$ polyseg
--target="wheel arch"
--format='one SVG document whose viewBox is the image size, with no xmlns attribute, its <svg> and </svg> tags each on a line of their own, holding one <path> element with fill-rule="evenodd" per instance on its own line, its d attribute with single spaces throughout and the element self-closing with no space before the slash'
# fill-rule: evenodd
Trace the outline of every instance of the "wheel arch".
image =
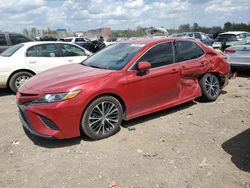
<svg viewBox="0 0 250 188">
<path fill-rule="evenodd" d="M 9 87 L 9 83 L 11 78 L 12 78 L 12 76 L 19 72 L 28 72 L 34 75 L 35 75 L 37 74 L 33 71 L 28 69 L 19 69 L 17 70 L 16 70 L 10 74 L 10 76 L 8 78 L 6 85 L 6 87 Z"/>
<path fill-rule="evenodd" d="M 80 121 L 79 131 L 80 133 L 84 133 L 81 127 L 81 122 L 83 117 L 86 110 L 92 102 L 101 97 L 106 96 L 111 96 L 117 99 L 120 103 L 122 107 L 123 111 L 123 119 L 126 119 L 126 106 L 125 102 L 123 98 L 117 94 L 112 92 L 106 92 L 99 94 L 89 100 L 85 108 L 84 110 L 83 108 L 82 115 Z"/>
<path fill-rule="evenodd" d="M 215 75 L 219 80 L 221 88 L 223 86 L 225 81 L 222 75 L 218 72 L 207 72 L 203 74 L 197 79 L 200 80 L 205 74 L 209 73 Z"/>
</svg>

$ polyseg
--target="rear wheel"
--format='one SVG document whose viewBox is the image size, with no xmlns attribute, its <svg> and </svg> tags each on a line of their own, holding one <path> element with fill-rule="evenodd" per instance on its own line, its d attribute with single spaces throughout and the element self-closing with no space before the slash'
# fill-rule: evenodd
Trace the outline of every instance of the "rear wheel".
<svg viewBox="0 0 250 188">
<path fill-rule="evenodd" d="M 123 110 L 121 105 L 119 101 L 115 98 L 111 96 L 105 96 L 98 98 L 91 103 L 87 108 L 83 116 L 81 123 L 81 128 L 84 133 L 89 137 L 92 139 L 96 140 L 106 138 L 114 134 L 119 130 L 122 119 Z"/>
<path fill-rule="evenodd" d="M 206 101 L 215 101 L 217 99 L 221 92 L 221 89 L 220 82 L 216 75 L 210 73 L 206 73 L 200 80 L 199 83 L 202 90 L 202 99 L 204 99 Z"/>
<path fill-rule="evenodd" d="M 15 93 L 17 92 L 18 88 L 22 86 L 25 82 L 33 76 L 33 74 L 29 72 L 23 71 L 19 72 L 18 72 L 13 75 L 10 79 L 9 84 L 10 89 Z"/>
</svg>

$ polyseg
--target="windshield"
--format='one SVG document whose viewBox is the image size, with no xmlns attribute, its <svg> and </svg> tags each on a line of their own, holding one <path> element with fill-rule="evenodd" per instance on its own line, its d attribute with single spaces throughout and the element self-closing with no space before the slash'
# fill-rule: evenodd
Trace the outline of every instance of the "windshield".
<svg viewBox="0 0 250 188">
<path fill-rule="evenodd" d="M 10 57 L 11 56 L 18 50 L 23 46 L 25 45 L 22 44 L 19 44 L 15 45 L 7 49 L 0 54 L 0 56 L 6 57 Z"/>
<path fill-rule="evenodd" d="M 122 43 L 118 43 L 120 44 L 115 44 L 108 47 L 102 50 L 96 54 L 90 57 L 83 62 L 81 63 L 84 65 L 102 69 L 121 70 L 140 50 L 146 44 L 136 44 Z"/>
</svg>

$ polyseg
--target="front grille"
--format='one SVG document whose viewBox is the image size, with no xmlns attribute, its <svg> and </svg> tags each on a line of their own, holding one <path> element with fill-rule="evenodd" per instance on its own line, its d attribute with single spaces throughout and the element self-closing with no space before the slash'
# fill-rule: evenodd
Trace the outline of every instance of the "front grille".
<svg viewBox="0 0 250 188">
<path fill-rule="evenodd" d="M 40 118 L 46 126 L 53 130 L 59 130 L 55 124 L 55 123 L 52 122 L 52 121 L 45 117 L 41 115 L 39 115 Z"/>
<path fill-rule="evenodd" d="M 20 93 L 21 97 L 30 97 L 37 96 L 39 94 L 34 94 L 24 93 Z"/>
</svg>

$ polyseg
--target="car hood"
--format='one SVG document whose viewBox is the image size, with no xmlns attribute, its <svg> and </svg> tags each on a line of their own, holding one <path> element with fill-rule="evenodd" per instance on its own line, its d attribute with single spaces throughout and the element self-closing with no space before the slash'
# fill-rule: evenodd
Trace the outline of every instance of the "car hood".
<svg viewBox="0 0 250 188">
<path fill-rule="evenodd" d="M 65 65 L 51 69 L 48 70 L 38 74 L 27 81 L 19 90 L 22 93 L 29 93 L 46 92 L 44 93 L 51 92 L 63 92 L 74 87 L 76 87 L 82 84 L 90 82 L 100 78 L 105 77 L 112 73 L 113 72 L 112 70 L 108 70 L 100 69 L 89 67 L 79 64 L 71 64 L 69 65 Z"/>
</svg>

